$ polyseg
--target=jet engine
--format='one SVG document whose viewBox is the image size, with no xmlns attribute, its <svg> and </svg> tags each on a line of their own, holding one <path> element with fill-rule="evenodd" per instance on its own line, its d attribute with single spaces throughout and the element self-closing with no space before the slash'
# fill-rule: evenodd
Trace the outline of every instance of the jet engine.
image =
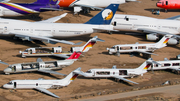
<svg viewBox="0 0 180 101">
<path fill-rule="evenodd" d="M 159 37 L 155 34 L 147 34 L 146 37 L 147 40 L 154 41 L 158 39 Z"/>
<path fill-rule="evenodd" d="M 179 44 L 179 40 L 178 40 L 174 38 L 170 38 L 168 41 L 168 44 L 171 45 L 175 45 Z"/>
</svg>

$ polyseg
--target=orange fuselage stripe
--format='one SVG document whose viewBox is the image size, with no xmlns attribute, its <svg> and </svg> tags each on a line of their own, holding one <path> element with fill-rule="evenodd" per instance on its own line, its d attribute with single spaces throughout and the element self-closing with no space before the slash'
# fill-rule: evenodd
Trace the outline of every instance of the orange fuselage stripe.
<svg viewBox="0 0 180 101">
<path fill-rule="evenodd" d="M 61 7 L 68 7 L 75 1 L 77 0 L 58 0 L 60 1 L 58 5 Z"/>
</svg>

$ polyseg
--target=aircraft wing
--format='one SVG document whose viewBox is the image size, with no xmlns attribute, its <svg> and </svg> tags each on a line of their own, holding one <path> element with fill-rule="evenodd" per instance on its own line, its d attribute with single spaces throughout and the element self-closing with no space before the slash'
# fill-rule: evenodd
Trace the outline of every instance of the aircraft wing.
<svg viewBox="0 0 180 101">
<path fill-rule="evenodd" d="M 168 68 L 170 69 L 180 71 L 180 69 L 178 68 Z"/>
<path fill-rule="evenodd" d="M 59 20 L 67 15 L 67 13 L 65 13 L 59 16 L 53 17 L 46 20 L 39 21 L 37 22 L 42 22 L 45 23 L 43 22 L 48 23 L 53 23 Z M 36 23 L 36 22 L 35 21 L 35 23 Z"/>
<path fill-rule="evenodd" d="M 87 7 L 85 8 L 90 8 L 94 10 L 95 9 L 99 10 L 103 10 L 103 8 L 92 6 L 80 4 L 75 3 L 74 5 L 76 6 Z"/>
<path fill-rule="evenodd" d="M 39 91 L 47 94 L 57 98 L 61 98 L 60 97 L 56 95 L 53 93 L 52 93 L 49 91 L 43 88 L 33 88 Z"/>
<path fill-rule="evenodd" d="M 61 9 L 49 8 L 41 8 L 39 9 L 45 10 L 56 11 L 60 11 Z"/>
<path fill-rule="evenodd" d="M 142 51 L 134 51 L 136 52 L 148 54 L 153 55 L 158 55 L 153 53 Z"/>
<path fill-rule="evenodd" d="M 55 74 L 65 76 L 67 75 L 60 73 L 54 71 L 48 70 L 41 70 L 41 69 L 37 71 L 45 73 Z"/>
<path fill-rule="evenodd" d="M 93 28 L 94 30 L 107 31 L 111 31 L 118 32 L 119 30 L 108 29 L 102 28 Z"/>
<path fill-rule="evenodd" d="M 66 59 L 70 57 L 62 54 L 54 54 L 51 56 L 54 56 L 62 58 L 66 58 Z"/>
<path fill-rule="evenodd" d="M 137 84 L 139 83 L 137 83 L 132 81 L 119 76 L 111 76 L 120 80 L 121 80 L 132 83 Z"/>
<path fill-rule="evenodd" d="M 167 18 L 165 19 L 174 20 L 180 20 L 180 15 L 178 15 L 173 17 Z"/>
<path fill-rule="evenodd" d="M 17 37 L 21 38 L 25 40 L 32 41 L 33 39 L 42 41 L 43 42 L 54 44 L 59 43 L 63 43 L 65 44 L 76 45 L 80 43 L 75 44 L 75 43 L 63 40 L 59 40 L 47 37 L 39 36 L 32 35 L 34 36 L 22 33 L 18 33 L 10 32 L 10 34 L 15 35 Z"/>
</svg>

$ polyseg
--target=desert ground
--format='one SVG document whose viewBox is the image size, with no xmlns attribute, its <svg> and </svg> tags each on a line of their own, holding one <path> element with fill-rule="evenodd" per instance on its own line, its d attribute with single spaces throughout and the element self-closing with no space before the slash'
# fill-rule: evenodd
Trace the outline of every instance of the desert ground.
<svg viewBox="0 0 180 101">
<path fill-rule="evenodd" d="M 121 54 L 120 57 L 113 55 L 109 55 L 105 48 L 107 48 L 117 44 L 130 44 L 138 42 L 141 43 L 155 43 L 146 40 L 144 35 L 139 36 L 135 35 L 128 35 L 124 34 L 130 32 L 116 32 L 111 35 L 106 32 L 100 33 L 94 33 L 88 36 L 79 37 L 73 38 L 67 38 L 66 40 L 74 42 L 83 42 L 80 46 L 86 43 L 91 37 L 97 36 L 101 39 L 105 40 L 105 42 L 97 42 L 92 49 L 82 55 L 85 55 L 81 57 L 74 64 L 56 72 L 67 74 L 79 67 L 82 67 L 82 71 L 86 71 L 93 68 L 110 68 L 114 65 L 117 65 L 117 68 L 135 68 L 142 64 L 146 59 L 140 57 L 134 56 L 132 57 L 128 54 Z M 61 97 L 59 100 L 69 98 L 76 96 L 100 91 L 110 90 L 125 89 L 129 89 L 146 86 L 148 85 L 161 84 L 168 80 L 180 80 L 179 75 L 172 73 L 168 71 L 155 71 L 154 74 L 151 71 L 147 73 L 142 77 L 140 77 L 129 79 L 139 83 L 139 85 L 135 85 L 128 83 L 115 82 L 115 79 L 100 79 L 102 80 L 87 79 L 80 76 L 76 79 L 67 87 L 60 89 L 48 89 L 53 93 Z M 70 50 L 71 45 L 67 45 L 59 43 L 54 45 L 50 44 L 46 44 L 16 40 L 11 37 L 1 36 L 0 39 L 0 60 L 10 64 L 28 62 L 35 62 L 38 57 L 32 57 L 22 58 L 19 53 L 20 49 L 22 51 L 30 47 L 49 47 L 62 46 L 66 50 Z M 141 0 L 141 2 L 131 2 L 124 4 L 120 5 L 117 14 L 127 14 L 140 15 L 158 18 L 166 18 L 178 15 L 180 10 L 171 10 L 170 9 L 168 13 L 164 13 L 162 9 L 160 15 L 153 15 L 151 12 L 152 9 L 157 9 L 156 4 L 157 1 L 145 0 Z M 69 15 L 56 22 L 71 23 L 84 23 L 98 13 L 100 11 L 91 11 L 91 13 L 87 14 L 80 13 L 79 15 L 73 15 L 71 8 L 70 10 L 56 11 L 50 11 L 41 13 L 39 18 L 19 17 L 14 17 L 14 19 L 32 21 L 32 22 L 47 19 L 67 12 Z M 42 93 L 35 90 L 10 90 L 1 88 L 0 89 L 0 100 L 5 101 L 16 100 L 20 101 L 25 100 L 37 100 L 41 101 L 46 100 L 55 100 L 57 99 Z M 53 75 L 49 75 L 41 73 L 34 72 L 30 73 L 25 73 L 6 75 L 2 71 L 9 66 L 0 64 L 0 74 L 1 80 L 0 84 L 1 86 L 5 84 L 12 80 L 35 79 L 41 78 L 48 79 L 60 79 L 64 78 L 63 76 Z M 158 56 L 151 56 L 155 60 L 162 60 L 165 58 L 171 59 L 175 59 L 176 55 L 180 54 L 179 50 L 180 48 L 180 44 L 175 46 L 169 46 L 155 51 L 155 54 L 158 54 Z M 41 57 L 45 61 L 56 60 L 60 58 L 46 57 Z M 21 2 L 25 2 L 24 0 L 12 0 L 9 2 Z M 35 0 L 25 0 L 28 2 L 32 2 Z"/>
</svg>

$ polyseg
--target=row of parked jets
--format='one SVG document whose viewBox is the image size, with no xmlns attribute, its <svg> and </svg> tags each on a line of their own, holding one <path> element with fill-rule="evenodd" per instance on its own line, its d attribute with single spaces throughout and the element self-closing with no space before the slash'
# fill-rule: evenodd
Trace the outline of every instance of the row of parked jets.
<svg viewBox="0 0 180 101">
<path fill-rule="evenodd" d="M 147 40 L 157 40 L 161 34 L 163 35 L 162 39 L 158 42 L 154 44 L 137 44 L 139 43 L 128 45 L 116 45 L 111 48 L 108 48 L 109 54 L 115 53 L 119 54 L 125 52 L 137 52 L 145 54 L 153 54 L 154 50 L 165 47 L 167 43 L 175 45 L 179 43 L 179 38 L 180 26 L 178 20 L 179 16 L 177 16 L 165 19 L 159 19 L 141 16 L 133 15 L 115 14 L 121 0 L 119 1 L 117 0 L 117 2 L 108 6 L 95 16 L 84 24 L 58 23 L 53 23 L 66 16 L 66 13 L 62 15 L 45 20 L 36 22 L 21 21 L 17 20 L 8 19 L 0 18 L 0 35 L 10 35 L 25 40 L 31 41 L 35 40 L 39 40 L 43 42 L 54 44 L 59 42 L 60 43 L 71 44 L 75 45 L 76 44 L 68 41 L 55 39 L 52 37 L 71 37 L 84 35 L 93 33 L 99 31 L 115 31 L 126 30 L 137 31 L 147 33 Z M 81 68 L 77 68 L 77 69 L 73 71 L 63 79 L 59 80 L 46 80 L 42 79 L 34 80 L 13 80 L 3 86 L 4 88 L 15 89 L 35 89 L 52 96 L 58 98 L 60 97 L 50 92 L 46 89 L 55 88 L 60 88 L 69 85 L 79 74 L 85 77 L 94 78 L 114 78 L 118 80 L 121 80 L 132 83 L 137 84 L 136 82 L 126 79 L 126 77 L 132 77 L 140 75 L 143 76 L 143 74 L 147 72 L 147 70 L 170 69 L 177 71 L 179 71 L 179 60 L 169 60 L 165 59 L 165 61 L 155 61 L 151 59 L 146 60 L 142 65 L 135 69 L 118 69 L 114 66 L 110 69 L 91 69 L 86 72 L 81 71 Z M 43 61 L 38 57 L 37 62 L 13 64 L 11 65 L 1 61 L 1 63 L 5 64 L 10 66 L 4 70 L 5 74 L 24 72 L 35 71 L 53 74 L 62 75 L 66 75 L 54 71 L 70 65 L 74 63 L 78 59 L 82 52 L 86 52 L 98 41 L 105 41 L 100 39 L 96 36 L 88 41 L 84 46 L 80 47 L 72 47 L 70 51 L 63 54 L 61 47 L 54 47 L 52 52 L 47 55 L 68 58 L 64 60 L 50 61 Z M 82 0 L 63 3 L 67 0 L 60 1 L 52 0 L 50 5 L 56 4 L 60 4 L 68 6 L 71 5 L 75 10 L 84 8 L 98 9 L 86 5 L 89 3 L 77 3 Z M 43 52 L 36 52 L 36 48 L 30 48 L 22 52 L 22 57 L 31 56 L 44 56 Z M 46 0 L 38 0 L 37 2 L 31 3 L 35 5 L 38 4 L 42 7 L 36 8 L 43 11 L 50 10 L 55 10 L 59 9 L 59 5 L 53 8 L 47 7 L 39 4 L 44 4 Z M 26 4 L 3 3 L 0 3 L 4 7 L 2 8 L 12 6 L 13 9 L 22 9 L 21 6 Z M 24 6 L 23 9 L 26 13 L 35 12 L 32 10 L 28 11 Z M 75 8 L 79 6 L 81 8 Z M 112 0 L 113 2 L 116 0 Z M 81 43 L 76 43 L 77 44 Z"/>
</svg>

